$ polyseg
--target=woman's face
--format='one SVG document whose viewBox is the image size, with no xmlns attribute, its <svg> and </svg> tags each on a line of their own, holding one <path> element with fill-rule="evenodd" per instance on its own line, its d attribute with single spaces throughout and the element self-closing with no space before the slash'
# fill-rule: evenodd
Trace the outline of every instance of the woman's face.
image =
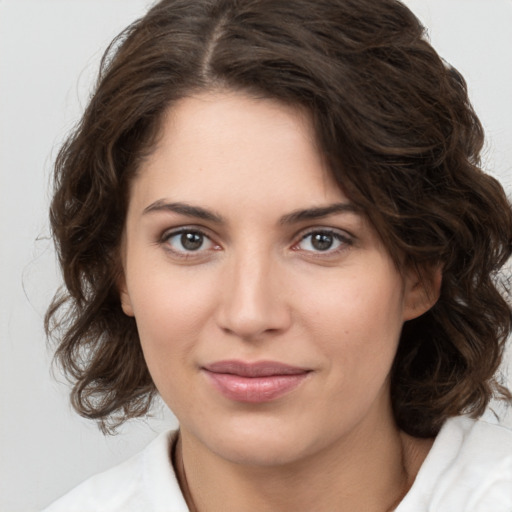
<svg viewBox="0 0 512 512">
<path fill-rule="evenodd" d="M 132 185 L 123 246 L 124 282 L 120 284 L 124 313 L 135 316 L 148 368 L 163 399 L 179 419 L 184 438 L 228 460 L 264 465 L 288 463 L 392 422 L 389 395 L 389 376 L 403 322 L 424 312 L 422 292 L 413 276 L 401 276 L 374 230 L 334 183 L 316 149 L 311 124 L 303 112 L 271 100 L 253 99 L 237 93 L 210 93 L 183 99 L 168 112 L 156 148 L 142 166 Z"/>
</svg>

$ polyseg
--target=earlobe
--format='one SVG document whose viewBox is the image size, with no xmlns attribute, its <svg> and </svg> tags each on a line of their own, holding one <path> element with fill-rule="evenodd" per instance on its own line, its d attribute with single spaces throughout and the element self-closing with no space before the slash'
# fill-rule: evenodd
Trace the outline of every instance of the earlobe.
<svg viewBox="0 0 512 512">
<path fill-rule="evenodd" d="M 431 268 L 425 268 L 420 271 L 416 270 L 412 270 L 406 278 L 404 302 L 404 321 L 411 320 L 420 316 L 425 313 L 433 307 L 439 298 L 441 289 L 442 279 L 442 266 L 436 266 Z"/>
<path fill-rule="evenodd" d="M 120 296 L 122 309 L 125 314 L 126 315 L 131 317 L 135 316 L 133 310 L 129 296 L 127 292 L 121 292 Z"/>
<path fill-rule="evenodd" d="M 118 288 L 120 299 L 122 309 L 125 315 L 132 317 L 134 316 L 133 308 L 131 302 L 130 296 L 127 290 L 126 282 L 124 274 L 118 279 Z"/>
</svg>

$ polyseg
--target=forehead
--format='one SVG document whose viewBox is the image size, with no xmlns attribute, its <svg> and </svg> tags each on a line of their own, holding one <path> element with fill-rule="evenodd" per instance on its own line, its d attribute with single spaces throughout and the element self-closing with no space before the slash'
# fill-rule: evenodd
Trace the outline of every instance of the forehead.
<svg viewBox="0 0 512 512">
<path fill-rule="evenodd" d="M 154 150 L 142 164 L 133 185 L 132 200 L 150 202 L 165 197 L 171 200 L 236 202 L 250 206 L 257 199 L 295 208 L 297 201 L 332 203 L 345 197 L 336 184 L 316 144 L 314 131 L 308 115 L 304 110 L 269 99 L 253 98 L 239 93 L 223 92 L 201 94 L 181 99 L 165 113 Z"/>
</svg>

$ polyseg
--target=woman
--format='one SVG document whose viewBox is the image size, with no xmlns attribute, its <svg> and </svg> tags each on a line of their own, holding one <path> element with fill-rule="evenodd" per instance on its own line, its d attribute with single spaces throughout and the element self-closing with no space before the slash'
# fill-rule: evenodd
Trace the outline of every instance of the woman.
<svg viewBox="0 0 512 512">
<path fill-rule="evenodd" d="M 46 328 L 58 338 L 57 359 L 74 382 L 72 398 L 76 410 L 109 432 L 128 418 L 146 415 L 157 392 L 179 419 L 180 431 L 161 436 L 144 451 L 122 465 L 90 479 L 47 510 L 296 511 L 504 511 L 512 509 L 512 433 L 480 418 L 493 396 L 510 402 L 511 394 L 496 377 L 512 319 L 498 272 L 512 252 L 512 210 L 500 185 L 478 168 L 483 131 L 470 105 L 462 76 L 437 56 L 414 15 L 397 1 L 163 0 L 112 43 L 103 61 L 99 85 L 76 131 L 61 150 L 57 161 L 51 219 L 66 286 L 49 309 Z"/>
</svg>

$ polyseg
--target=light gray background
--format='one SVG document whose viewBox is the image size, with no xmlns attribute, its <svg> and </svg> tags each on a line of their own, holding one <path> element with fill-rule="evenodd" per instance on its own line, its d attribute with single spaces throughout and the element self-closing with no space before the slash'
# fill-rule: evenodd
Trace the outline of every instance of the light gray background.
<svg viewBox="0 0 512 512">
<path fill-rule="evenodd" d="M 86 102 L 102 50 L 121 29 L 144 12 L 151 0 L 0 0 L 0 388 L 0 511 L 21 512 L 38 510 L 88 476 L 123 460 L 146 444 L 156 433 L 176 425 L 171 414 L 158 409 L 153 420 L 135 422 L 123 428 L 117 437 L 104 439 L 95 426 L 73 414 L 67 402 L 67 387 L 50 376 L 50 355 L 46 348 L 42 324 L 45 309 L 59 282 L 47 225 L 48 182 L 52 163 L 59 145 L 78 117 Z M 485 154 L 485 164 L 512 192 L 512 10 L 512 0 L 410 0 L 407 2 L 429 28 L 432 42 L 442 56 L 458 68 L 467 78 L 472 99 L 489 136 Z"/>
</svg>

